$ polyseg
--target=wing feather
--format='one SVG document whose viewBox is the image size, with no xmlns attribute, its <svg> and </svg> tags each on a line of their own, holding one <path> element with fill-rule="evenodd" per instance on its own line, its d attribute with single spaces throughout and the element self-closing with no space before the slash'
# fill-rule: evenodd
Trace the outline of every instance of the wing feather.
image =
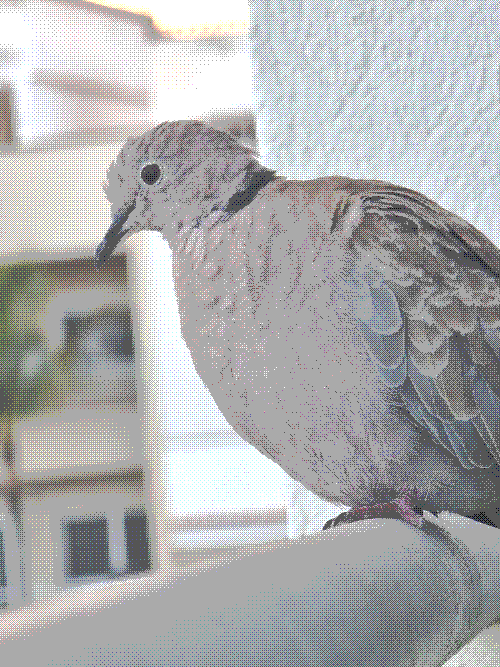
<svg viewBox="0 0 500 667">
<path fill-rule="evenodd" d="M 500 250 L 469 223 L 416 192 L 377 182 L 358 181 L 352 192 L 361 202 L 362 216 L 347 242 L 351 253 L 350 276 L 364 297 L 355 311 L 366 348 L 385 385 L 393 389 L 412 417 L 433 439 L 455 455 L 464 468 L 500 466 Z"/>
</svg>

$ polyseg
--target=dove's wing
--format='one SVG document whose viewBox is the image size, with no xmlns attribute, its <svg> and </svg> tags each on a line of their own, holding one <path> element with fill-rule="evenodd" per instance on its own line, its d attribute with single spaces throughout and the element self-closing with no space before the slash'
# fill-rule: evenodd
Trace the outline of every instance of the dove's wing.
<svg viewBox="0 0 500 667">
<path fill-rule="evenodd" d="M 487 467 L 500 463 L 500 250 L 469 223 L 415 192 L 394 186 L 370 188 L 366 181 L 356 194 L 361 199 L 362 217 L 348 242 L 351 253 L 350 277 L 364 287 L 366 298 L 359 300 L 356 314 L 366 347 L 385 384 L 393 389 L 411 415 L 434 439 L 457 457 L 464 468 Z"/>
</svg>

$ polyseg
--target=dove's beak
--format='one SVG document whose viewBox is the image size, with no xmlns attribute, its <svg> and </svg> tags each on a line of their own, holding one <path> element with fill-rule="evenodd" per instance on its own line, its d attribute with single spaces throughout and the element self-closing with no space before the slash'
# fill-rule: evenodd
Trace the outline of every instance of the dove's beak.
<svg viewBox="0 0 500 667">
<path fill-rule="evenodd" d="M 113 217 L 112 222 L 103 239 L 96 249 L 95 258 L 95 262 L 96 268 L 100 269 L 104 263 L 111 255 L 122 239 L 130 230 L 130 226 L 125 224 L 136 206 L 135 200 L 133 203 L 120 209 Z"/>
</svg>

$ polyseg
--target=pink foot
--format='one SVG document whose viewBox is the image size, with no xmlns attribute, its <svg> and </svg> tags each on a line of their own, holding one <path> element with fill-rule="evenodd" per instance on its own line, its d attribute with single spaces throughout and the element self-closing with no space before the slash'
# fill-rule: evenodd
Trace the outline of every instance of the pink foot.
<svg viewBox="0 0 500 667">
<path fill-rule="evenodd" d="M 417 527 L 422 527 L 423 518 L 413 509 L 414 499 L 406 495 L 389 502 L 374 504 L 347 511 L 342 513 L 335 518 L 328 521 L 324 524 L 323 531 L 344 523 L 350 523 L 365 519 L 384 518 L 396 518 Z"/>
</svg>

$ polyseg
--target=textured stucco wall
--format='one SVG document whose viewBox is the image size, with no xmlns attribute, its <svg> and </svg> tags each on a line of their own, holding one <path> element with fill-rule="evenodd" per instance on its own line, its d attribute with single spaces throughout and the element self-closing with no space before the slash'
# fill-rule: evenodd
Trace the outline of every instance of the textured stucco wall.
<svg viewBox="0 0 500 667">
<path fill-rule="evenodd" d="M 254 62 L 254 89 L 259 149 L 266 163 L 290 178 L 308 178 L 334 174 L 387 180 L 419 190 L 477 225 L 495 241 L 500 243 L 499 218 L 499 108 L 500 6 L 494 0 L 476 3 L 446 0 L 428 0 L 417 2 L 377 2 L 331 1 L 251 0 L 251 45 Z"/>
</svg>

